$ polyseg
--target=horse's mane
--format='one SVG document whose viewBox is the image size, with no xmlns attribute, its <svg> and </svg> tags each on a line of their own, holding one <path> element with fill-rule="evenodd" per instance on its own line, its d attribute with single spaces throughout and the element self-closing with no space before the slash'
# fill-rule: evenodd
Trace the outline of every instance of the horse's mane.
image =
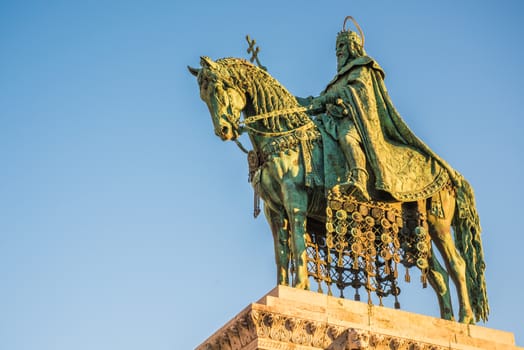
<svg viewBox="0 0 524 350">
<path fill-rule="evenodd" d="M 291 93 L 266 71 L 243 59 L 227 57 L 215 61 L 225 69 L 233 84 L 245 91 L 251 100 L 254 114 L 263 114 L 271 111 L 288 109 L 299 106 L 295 96 Z M 264 126 L 270 130 L 279 132 L 282 128 L 281 121 L 284 121 L 287 128 L 292 129 L 303 125 L 309 121 L 308 115 L 303 112 L 297 112 L 264 119 L 262 121 Z"/>
</svg>

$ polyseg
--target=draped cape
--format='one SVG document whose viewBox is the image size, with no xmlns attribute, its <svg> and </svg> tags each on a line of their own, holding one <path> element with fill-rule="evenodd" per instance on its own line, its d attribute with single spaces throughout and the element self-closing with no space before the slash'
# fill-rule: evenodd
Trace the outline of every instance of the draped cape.
<svg viewBox="0 0 524 350">
<path fill-rule="evenodd" d="M 410 130 L 392 103 L 384 83 L 385 73 L 375 60 L 365 55 L 353 60 L 342 68 L 321 94 L 328 102 L 326 106 L 327 113 L 322 118 L 327 131 L 337 139 L 337 118 L 352 118 L 361 139 L 366 158 L 375 178 L 375 188 L 389 193 L 396 199 L 402 201 L 413 201 L 429 197 L 438 192 L 451 178 L 455 183 L 460 175 L 435 153 Z M 334 103 L 338 98 L 345 102 L 342 106 Z"/>
</svg>

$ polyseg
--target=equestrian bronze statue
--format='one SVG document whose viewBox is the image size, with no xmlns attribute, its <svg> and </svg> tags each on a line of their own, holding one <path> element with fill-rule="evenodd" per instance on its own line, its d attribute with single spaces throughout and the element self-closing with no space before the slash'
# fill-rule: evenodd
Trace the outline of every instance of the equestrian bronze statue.
<svg viewBox="0 0 524 350">
<path fill-rule="evenodd" d="M 410 280 L 409 267 L 420 268 L 422 284 L 429 283 L 437 294 L 442 318 L 454 319 L 448 280 L 450 276 L 456 287 L 459 305 L 458 321 L 466 323 L 486 320 L 489 312 L 484 275 L 485 268 L 479 223 L 473 191 L 465 178 L 436 154 L 409 129 L 392 103 L 384 83 L 385 71 L 364 51 L 364 34 L 354 19 L 348 16 L 336 40 L 337 74 L 319 96 L 303 98 L 294 96 L 265 70 L 244 59 L 226 58 L 215 61 L 207 57 L 201 57 L 201 68 L 188 68 L 197 78 L 202 100 L 207 104 L 212 118 L 215 134 L 223 140 L 237 140 L 242 133 L 248 134 L 253 149 L 248 153 L 249 177 L 255 192 L 264 202 L 264 211 L 273 235 L 278 283 L 308 290 L 315 280 L 319 289 L 337 287 L 343 293 L 344 287 L 353 287 L 359 300 L 358 288 L 375 293 L 382 303 L 383 296 L 394 295 L 398 307 L 398 266 L 406 267 L 406 280 Z M 346 29 L 347 20 L 353 20 L 359 33 Z M 445 263 L 443 267 L 433 252 L 436 247 Z"/>
</svg>

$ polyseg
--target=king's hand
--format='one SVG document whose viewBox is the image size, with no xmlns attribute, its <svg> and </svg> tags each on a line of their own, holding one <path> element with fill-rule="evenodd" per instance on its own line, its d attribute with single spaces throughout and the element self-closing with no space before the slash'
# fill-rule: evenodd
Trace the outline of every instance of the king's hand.
<svg viewBox="0 0 524 350">
<path fill-rule="evenodd" d="M 320 97 L 314 98 L 310 101 L 310 103 L 306 112 L 310 115 L 316 115 L 322 113 L 326 111 L 326 108 L 324 100 L 325 100 L 321 95 Z"/>
</svg>

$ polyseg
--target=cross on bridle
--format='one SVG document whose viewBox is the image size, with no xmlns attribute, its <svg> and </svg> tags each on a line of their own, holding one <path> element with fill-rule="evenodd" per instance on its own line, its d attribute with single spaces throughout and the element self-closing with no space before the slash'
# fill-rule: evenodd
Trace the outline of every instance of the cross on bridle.
<svg viewBox="0 0 524 350">
<path fill-rule="evenodd" d="M 255 48 L 256 43 L 255 39 L 251 39 L 249 35 L 246 35 L 246 39 L 248 43 L 249 46 L 247 50 L 247 53 L 252 55 L 250 59 L 250 63 L 256 61 L 257 65 L 262 69 L 266 71 L 267 71 L 267 67 L 263 66 L 260 62 L 258 55 L 259 51 L 260 53 L 260 49 L 257 45 Z"/>
</svg>

